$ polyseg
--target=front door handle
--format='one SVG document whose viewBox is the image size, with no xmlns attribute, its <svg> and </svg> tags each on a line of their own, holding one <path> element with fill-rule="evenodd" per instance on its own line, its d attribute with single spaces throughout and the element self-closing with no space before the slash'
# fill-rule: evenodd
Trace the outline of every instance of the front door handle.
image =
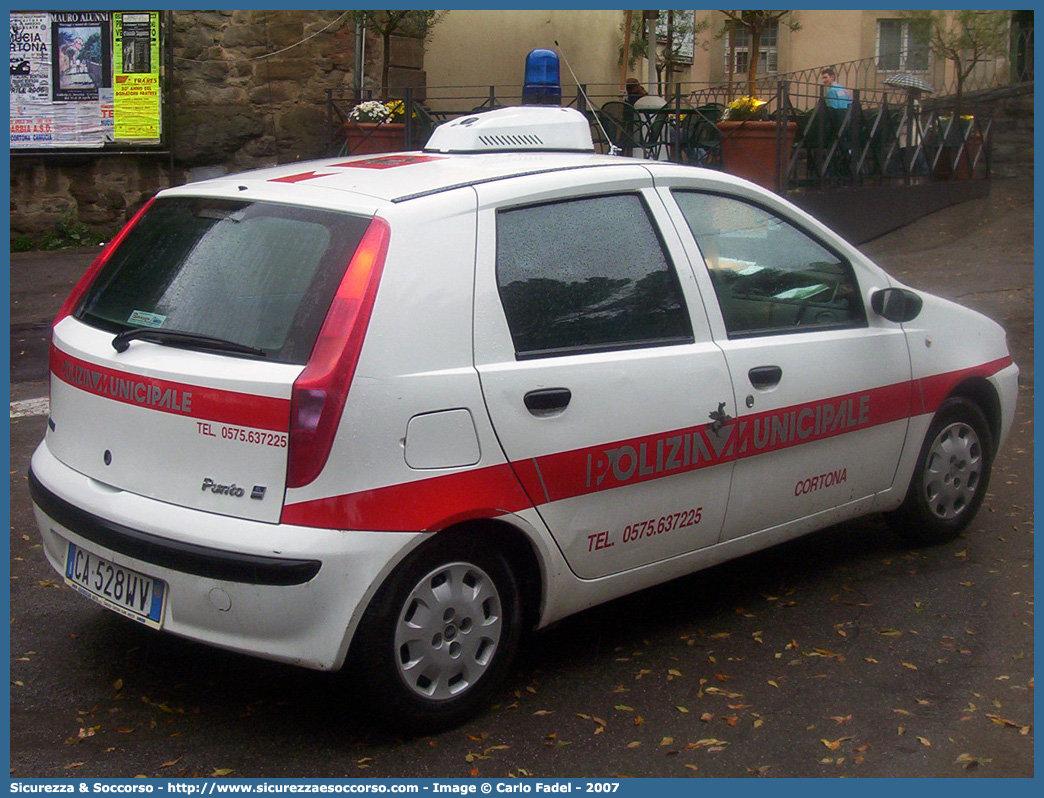
<svg viewBox="0 0 1044 798">
<path fill-rule="evenodd" d="M 524 397 L 525 406 L 533 415 L 539 415 L 561 410 L 567 407 L 571 400 L 571 391 L 566 388 L 554 388 L 530 391 Z"/>
<path fill-rule="evenodd" d="M 780 382 L 782 375 L 782 369 L 777 366 L 763 366 L 750 369 L 748 374 L 751 384 L 758 389 L 765 389 L 773 387 Z"/>
</svg>

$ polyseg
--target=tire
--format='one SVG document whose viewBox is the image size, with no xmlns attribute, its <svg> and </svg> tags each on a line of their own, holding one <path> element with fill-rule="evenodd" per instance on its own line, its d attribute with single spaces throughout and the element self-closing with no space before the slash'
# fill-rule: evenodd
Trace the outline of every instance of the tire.
<svg viewBox="0 0 1044 798">
<path fill-rule="evenodd" d="M 952 397 L 940 406 L 926 436 L 907 495 L 902 506 L 888 517 L 906 543 L 914 545 L 935 545 L 952 540 L 968 525 L 978 511 L 987 490 L 992 467 L 993 443 L 989 425 L 984 414 L 976 403 L 961 397 Z"/>
<path fill-rule="evenodd" d="M 483 708 L 508 671 L 521 637 L 521 596 L 516 577 L 505 555 L 478 536 L 443 533 L 407 557 L 379 589 L 360 624 L 352 648 L 363 699 L 387 728 L 413 735 L 424 735 L 455 726 Z"/>
</svg>

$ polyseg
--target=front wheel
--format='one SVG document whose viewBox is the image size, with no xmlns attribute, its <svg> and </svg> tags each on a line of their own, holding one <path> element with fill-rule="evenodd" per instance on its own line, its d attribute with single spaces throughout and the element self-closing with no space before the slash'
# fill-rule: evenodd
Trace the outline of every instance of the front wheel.
<svg viewBox="0 0 1044 798">
<path fill-rule="evenodd" d="M 477 537 L 449 534 L 438 537 L 410 555 L 379 590 L 358 629 L 353 647 L 364 679 L 364 697 L 389 726 L 410 734 L 430 733 L 455 725 L 481 709 L 504 676 L 517 649 L 520 636 L 520 593 L 516 577 L 503 554 Z"/>
<path fill-rule="evenodd" d="M 986 493 L 992 466 L 993 444 L 988 422 L 977 404 L 961 396 L 944 401 L 930 427 L 918 459 L 914 475 L 904 503 L 890 518 L 895 524 L 899 533 L 907 542 L 917 545 L 933 545 L 951 540 L 968 525 L 978 510 Z"/>
</svg>

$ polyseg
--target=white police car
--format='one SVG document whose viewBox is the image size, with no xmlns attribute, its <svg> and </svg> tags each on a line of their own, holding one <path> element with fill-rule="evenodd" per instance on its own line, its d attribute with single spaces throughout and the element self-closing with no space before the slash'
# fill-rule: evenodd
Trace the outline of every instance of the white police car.
<svg viewBox="0 0 1044 798">
<path fill-rule="evenodd" d="M 386 718 L 419 732 L 455 723 L 482 706 L 504 674 L 524 632 L 609 599 L 861 514 L 886 510 L 912 542 L 948 540 L 972 520 L 986 492 L 991 462 L 1012 426 L 1018 376 L 999 325 L 955 304 L 902 287 L 824 226 L 775 195 L 727 175 L 688 167 L 596 155 L 585 117 L 567 108 L 524 108 L 479 114 L 440 126 L 424 151 L 296 164 L 164 190 L 106 248 L 66 302 L 52 330 L 50 428 L 32 460 L 30 484 L 48 559 L 75 591 L 143 624 L 226 648 L 317 669 L 356 668 Z"/>
</svg>

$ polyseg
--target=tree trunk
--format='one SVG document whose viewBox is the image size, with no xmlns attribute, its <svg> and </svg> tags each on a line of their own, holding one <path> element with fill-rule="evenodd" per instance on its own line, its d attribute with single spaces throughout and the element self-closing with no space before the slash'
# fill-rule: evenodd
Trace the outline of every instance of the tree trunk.
<svg viewBox="0 0 1044 798">
<path fill-rule="evenodd" d="M 391 34 L 387 30 L 382 33 L 382 44 L 383 48 L 382 59 L 381 101 L 387 102 L 389 98 L 388 89 L 390 70 L 390 42 Z"/>
<path fill-rule="evenodd" d="M 755 24 L 750 26 L 750 47 L 748 77 L 748 96 L 756 97 L 755 89 L 760 51 L 761 26 Z"/>
<path fill-rule="evenodd" d="M 625 34 L 621 67 L 621 88 L 626 88 L 626 78 L 629 65 L 633 14 L 632 9 L 625 11 Z"/>
</svg>

